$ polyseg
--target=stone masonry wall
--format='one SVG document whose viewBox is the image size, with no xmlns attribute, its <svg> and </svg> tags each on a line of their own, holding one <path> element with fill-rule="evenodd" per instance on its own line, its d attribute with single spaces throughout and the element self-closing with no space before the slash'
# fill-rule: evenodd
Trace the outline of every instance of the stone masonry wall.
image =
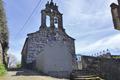
<svg viewBox="0 0 120 80">
<path fill-rule="evenodd" d="M 120 80 L 120 75 L 119 77 L 120 71 L 120 59 L 106 58 L 98 57 L 84 56 L 80 59 L 82 59 L 82 65 L 83 69 L 85 69 L 91 71 L 91 73 L 97 74 L 98 75 L 106 80 Z"/>
</svg>

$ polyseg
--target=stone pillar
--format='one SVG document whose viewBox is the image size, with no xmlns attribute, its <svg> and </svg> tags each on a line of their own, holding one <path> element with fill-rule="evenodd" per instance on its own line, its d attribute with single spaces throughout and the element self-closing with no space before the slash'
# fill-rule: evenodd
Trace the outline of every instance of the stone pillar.
<svg viewBox="0 0 120 80">
<path fill-rule="evenodd" d="M 118 4 L 120 7 L 120 0 L 118 0 Z"/>
<path fill-rule="evenodd" d="M 120 18 L 120 0 L 118 0 L 118 10 L 119 20 Z"/>
<path fill-rule="evenodd" d="M 63 25 L 62 14 L 60 14 L 58 18 L 58 29 L 60 32 L 63 31 Z"/>
<path fill-rule="evenodd" d="M 120 17 L 119 12 L 118 4 L 117 6 L 114 2 L 112 5 L 111 3 L 111 10 L 113 21 L 115 29 L 116 29 L 120 30 L 120 18 L 119 15 Z"/>
<path fill-rule="evenodd" d="M 46 27 L 46 15 L 44 10 L 42 10 L 41 13 L 41 27 L 42 29 Z"/>
<path fill-rule="evenodd" d="M 55 27 L 54 22 L 54 16 L 51 15 L 50 18 L 50 24 L 51 32 L 54 32 Z"/>
</svg>

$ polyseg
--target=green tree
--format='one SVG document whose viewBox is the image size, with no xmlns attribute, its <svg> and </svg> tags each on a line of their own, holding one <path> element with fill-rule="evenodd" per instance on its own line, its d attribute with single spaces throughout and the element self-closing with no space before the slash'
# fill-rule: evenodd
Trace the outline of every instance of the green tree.
<svg viewBox="0 0 120 80">
<path fill-rule="evenodd" d="M 21 64 L 19 63 L 15 66 L 17 66 L 17 68 L 21 68 Z"/>
<path fill-rule="evenodd" d="M 5 12 L 3 5 L 3 1 L 1 0 L 0 0 L 0 44 L 1 42 L 3 52 L 2 53 L 3 58 L 3 62 L 5 65 L 6 68 L 7 66 L 7 53 L 9 40 L 9 34 L 7 24 Z"/>
</svg>

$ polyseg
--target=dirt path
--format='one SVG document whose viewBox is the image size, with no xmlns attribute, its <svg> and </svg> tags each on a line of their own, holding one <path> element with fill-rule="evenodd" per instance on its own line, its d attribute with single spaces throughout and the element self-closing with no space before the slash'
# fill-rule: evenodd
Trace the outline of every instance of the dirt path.
<svg viewBox="0 0 120 80">
<path fill-rule="evenodd" d="M 39 74 L 31 71 L 25 70 L 27 71 L 8 71 L 7 75 L 4 77 L 0 77 L 0 80 L 69 80 L 67 79 L 61 79 L 55 78 L 48 76 L 39 75 Z"/>
</svg>

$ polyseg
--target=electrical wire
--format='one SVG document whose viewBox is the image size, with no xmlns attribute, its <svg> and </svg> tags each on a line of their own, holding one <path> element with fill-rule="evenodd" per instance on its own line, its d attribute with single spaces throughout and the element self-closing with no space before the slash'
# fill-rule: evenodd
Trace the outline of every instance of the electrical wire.
<svg viewBox="0 0 120 80">
<path fill-rule="evenodd" d="M 36 10 L 39 6 L 41 2 L 41 0 L 39 0 L 39 1 L 36 6 L 33 10 L 32 12 L 23 25 L 16 35 L 15 38 L 19 35 L 19 34 L 25 27 L 27 23 L 28 23 L 32 16 L 35 12 Z"/>
</svg>

